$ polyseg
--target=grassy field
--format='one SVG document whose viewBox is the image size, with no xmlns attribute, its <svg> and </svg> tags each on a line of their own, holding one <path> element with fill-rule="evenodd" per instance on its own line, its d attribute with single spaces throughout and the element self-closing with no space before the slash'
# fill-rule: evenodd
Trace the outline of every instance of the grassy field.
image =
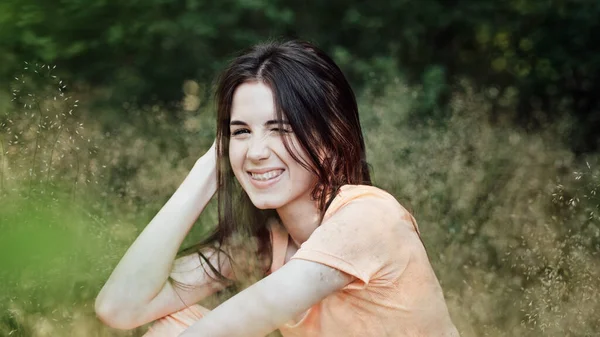
<svg viewBox="0 0 600 337">
<path fill-rule="evenodd" d="M 388 190 L 417 217 L 432 264 L 442 284 L 452 317 L 463 336 L 593 336 L 600 333 L 600 222 L 600 156 L 577 157 L 562 144 L 568 121 L 560 121 L 537 132 L 526 132 L 499 122 L 490 125 L 487 118 L 490 108 L 481 94 L 466 91 L 453 95 L 451 116 L 444 121 L 429 122 L 412 114 L 419 88 L 408 88 L 399 81 L 388 85 L 383 95 L 360 94 L 359 103 L 375 185 Z M 65 95 L 57 81 L 51 91 L 28 97 L 25 88 L 5 96 L 17 98 L 18 105 L 3 105 L 0 126 L 0 336 L 140 336 L 145 329 L 123 332 L 104 327 L 93 314 L 93 300 L 107 276 L 137 234 L 172 193 L 196 160 L 210 145 L 214 136 L 214 112 L 195 97 L 187 97 L 178 116 L 182 122 L 176 124 L 158 107 L 123 108 L 131 112 L 131 120 L 109 130 L 99 124 L 100 117 L 82 113 L 76 98 Z M 213 203 L 197 223 L 186 243 L 194 242 L 217 221 Z"/>
</svg>

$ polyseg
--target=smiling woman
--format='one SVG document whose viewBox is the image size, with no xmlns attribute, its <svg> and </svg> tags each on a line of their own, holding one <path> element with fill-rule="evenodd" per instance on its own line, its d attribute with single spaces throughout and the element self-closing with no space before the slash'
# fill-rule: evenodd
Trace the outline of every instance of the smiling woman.
<svg viewBox="0 0 600 337">
<path fill-rule="evenodd" d="M 283 209 L 297 208 L 300 203 L 312 207 L 313 201 L 310 194 L 312 187 L 316 185 L 317 177 L 313 172 L 309 171 L 298 162 L 286 148 L 284 141 L 290 143 L 296 157 L 305 163 L 310 163 L 309 158 L 298 142 L 293 133 L 290 123 L 286 120 L 277 120 L 275 104 L 271 89 L 263 82 L 254 81 L 241 84 L 235 92 L 231 112 L 229 151 L 229 155 L 231 166 L 236 178 L 255 206 L 260 209 L 277 209 L 280 216 Z"/>
<path fill-rule="evenodd" d="M 341 71 L 330 58 L 312 44 L 298 41 L 257 45 L 234 60 L 220 78 L 216 93 L 217 111 L 217 139 L 214 146 L 200 158 L 180 187 L 139 236 L 119 263 L 98 296 L 95 309 L 102 320 L 113 327 L 127 329 L 155 321 L 146 336 L 263 336 L 277 329 L 285 336 L 458 336 L 450 318 L 439 283 L 430 265 L 414 218 L 388 193 L 371 185 L 355 96 Z M 182 252 L 176 260 L 177 251 L 193 223 L 215 192 L 218 192 L 219 222 L 214 233 L 203 242 Z M 210 311 L 195 304 L 212 293 L 250 278 L 252 285 Z M 239 237 L 246 238 L 245 244 L 239 244 Z"/>
</svg>

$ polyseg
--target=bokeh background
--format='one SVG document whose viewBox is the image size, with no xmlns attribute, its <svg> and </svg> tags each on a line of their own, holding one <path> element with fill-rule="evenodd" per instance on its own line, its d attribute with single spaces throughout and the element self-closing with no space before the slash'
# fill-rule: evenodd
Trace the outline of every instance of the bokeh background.
<svg viewBox="0 0 600 337">
<path fill-rule="evenodd" d="M 1 0 L 0 15 L 0 336 L 141 336 L 145 328 L 123 332 L 104 327 L 93 314 L 93 299 L 125 250 L 184 178 L 196 159 L 211 145 L 215 134 L 215 111 L 211 96 L 215 76 L 233 56 L 254 43 L 273 38 L 301 38 L 311 40 L 328 52 L 346 73 L 356 91 L 375 184 L 389 191 L 417 217 L 432 264 L 441 282 L 454 321 L 463 336 L 597 336 L 600 332 L 600 79 L 600 2 L 596 0 L 398 0 L 394 1 L 202 0 L 56 0 Z M 196 224 L 185 244 L 194 243 L 216 223 L 215 204 L 211 204 Z"/>
</svg>

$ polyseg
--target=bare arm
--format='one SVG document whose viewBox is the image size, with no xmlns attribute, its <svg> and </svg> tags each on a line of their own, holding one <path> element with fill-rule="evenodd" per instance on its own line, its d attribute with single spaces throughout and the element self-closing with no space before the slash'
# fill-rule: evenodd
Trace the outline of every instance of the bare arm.
<svg viewBox="0 0 600 337">
<path fill-rule="evenodd" d="M 201 337 L 205 336 L 216 337 L 262 337 L 304 312 L 327 296 L 349 284 L 354 278 L 349 275 L 327 266 L 314 262 L 302 260 L 292 260 L 275 272 L 236 295 L 216 308 L 184 332 L 180 337 Z"/>
<path fill-rule="evenodd" d="M 181 258 L 174 264 L 175 257 L 182 242 L 197 218 L 216 191 L 216 158 L 214 143 L 210 150 L 198 160 L 191 171 L 180 186 L 168 201 L 145 228 L 125 254 L 98 295 L 95 306 L 98 316 L 107 324 L 115 328 L 130 329 L 181 309 L 196 302 L 223 287 L 207 276 L 197 254 Z M 192 287 L 179 287 L 167 279 L 170 275 L 176 280 Z M 215 266 L 218 253 L 207 252 Z"/>
</svg>

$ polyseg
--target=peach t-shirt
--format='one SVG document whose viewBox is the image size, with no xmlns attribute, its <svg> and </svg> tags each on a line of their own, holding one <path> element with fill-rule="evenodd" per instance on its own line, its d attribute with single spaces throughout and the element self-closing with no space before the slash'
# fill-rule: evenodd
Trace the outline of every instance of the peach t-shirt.
<svg viewBox="0 0 600 337">
<path fill-rule="evenodd" d="M 342 271 L 355 277 L 355 281 L 313 306 L 297 321 L 291 321 L 279 328 L 284 337 L 392 336 L 458 336 L 458 332 L 451 321 L 439 283 L 432 269 L 420 238 L 416 222 L 410 213 L 399 204 L 393 196 L 378 188 L 364 185 L 347 185 L 342 187 L 327 210 L 322 223 L 301 246 L 292 258 L 317 262 Z M 283 265 L 288 244 L 288 235 L 283 226 L 272 227 L 273 258 L 272 273 Z M 163 322 L 180 332 L 191 324 L 188 319 L 172 319 L 168 322 L 159 320 L 156 324 L 165 334 L 151 334 L 152 328 L 145 337 L 168 336 Z M 173 315 L 191 318 L 188 309 Z M 192 307 L 196 311 L 200 309 Z"/>
<path fill-rule="evenodd" d="M 339 193 L 328 208 L 322 223 L 301 246 L 292 259 L 302 259 L 324 264 L 356 277 L 354 282 L 326 298 L 308 310 L 300 321 L 287 323 L 279 329 L 285 337 L 300 336 L 330 337 L 340 336 L 458 336 L 458 332 L 451 321 L 439 283 L 432 269 L 420 238 L 416 222 L 409 212 L 400 205 L 393 196 L 376 187 L 361 185 L 346 185 L 341 188 Z"/>
</svg>

